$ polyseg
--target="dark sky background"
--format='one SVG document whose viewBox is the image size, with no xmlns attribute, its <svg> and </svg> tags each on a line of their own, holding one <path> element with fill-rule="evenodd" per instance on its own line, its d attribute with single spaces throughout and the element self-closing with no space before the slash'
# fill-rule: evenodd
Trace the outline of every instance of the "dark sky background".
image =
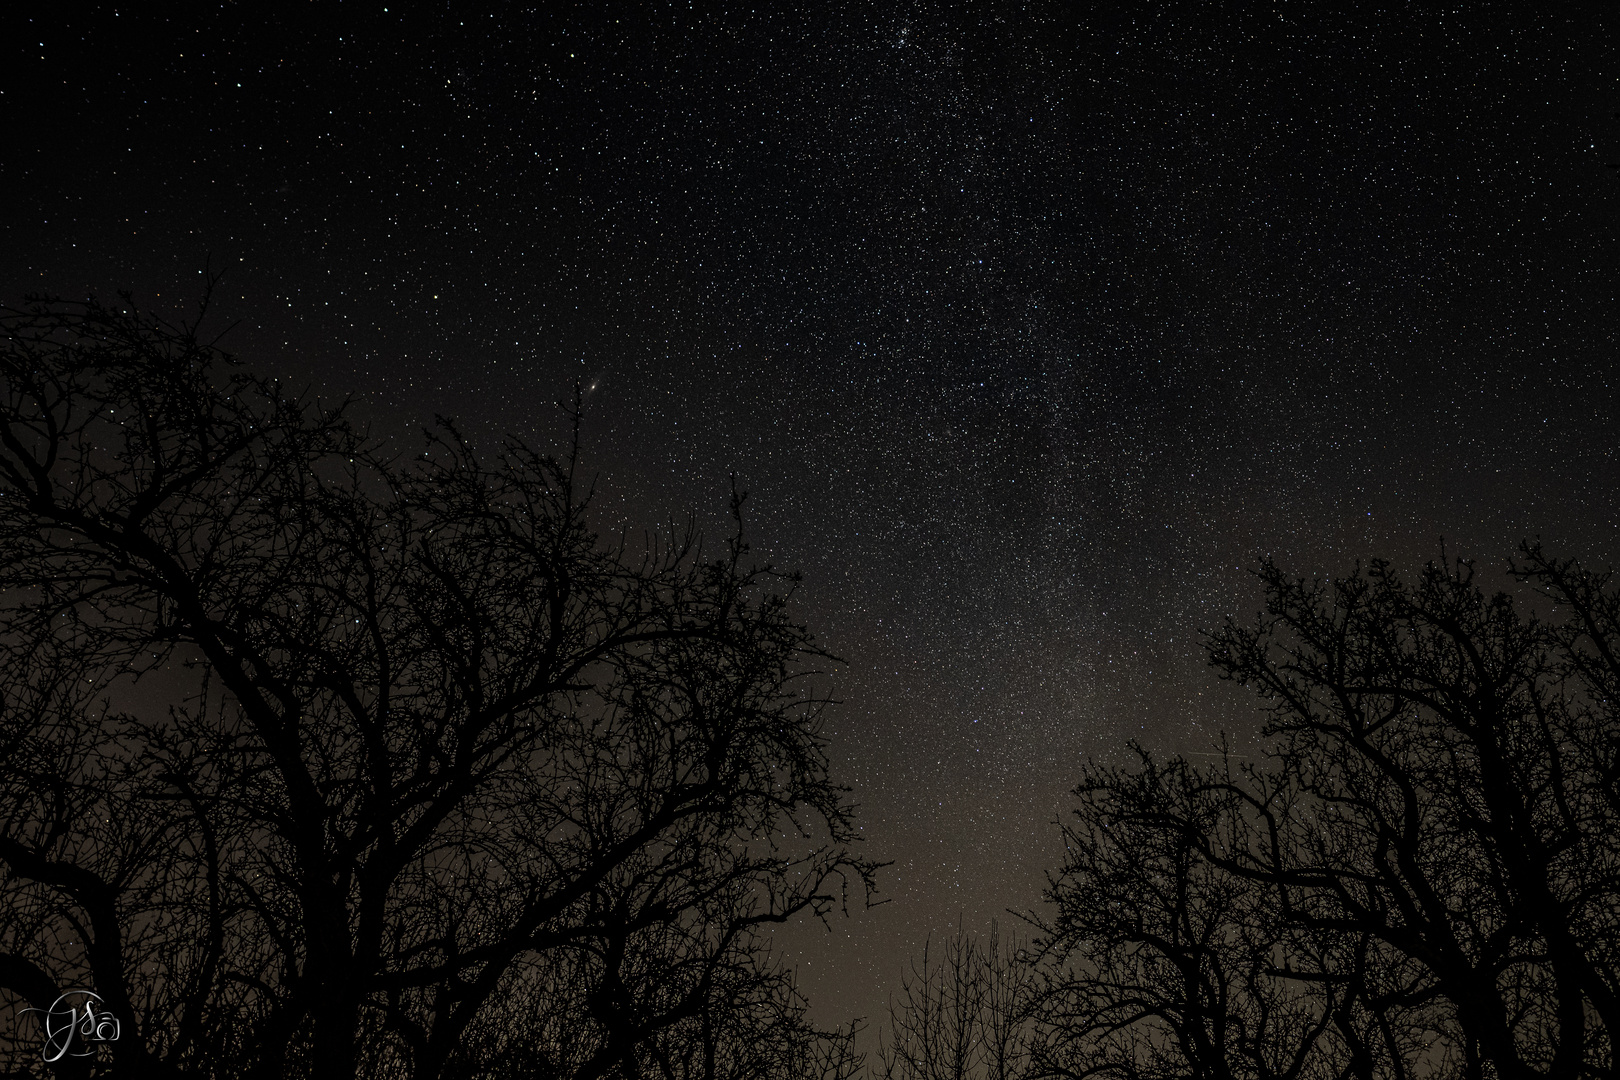
<svg viewBox="0 0 1620 1080">
<path fill-rule="evenodd" d="M 212 318 L 254 368 L 361 400 L 382 431 L 446 412 L 478 434 L 558 435 L 554 401 L 582 376 L 604 520 L 652 524 L 693 508 L 718 521 L 730 471 L 749 489 L 756 550 L 805 573 L 801 615 L 849 665 L 830 682 L 845 702 L 830 719 L 835 774 L 854 788 L 888 906 L 779 936 L 822 1020 L 876 1014 L 924 937 L 1031 906 L 1059 853 L 1055 820 L 1086 756 L 1118 761 L 1132 737 L 1157 750 L 1207 751 L 1221 729 L 1246 747 L 1258 724 L 1254 703 L 1204 667 L 1199 633 L 1258 606 L 1248 569 L 1265 553 L 1302 572 L 1337 572 L 1376 554 L 1410 567 L 1446 548 L 1496 568 L 1527 535 L 1598 564 L 1616 561 L 1616 200 L 1620 193 L 1620 83 L 1614 8 L 1596 5 L 1163 5 L 815 4 L 795 13 L 766 7 L 256 2 L 7 9 L 0 186 L 0 299 L 132 289 L 143 306 L 176 311 L 195 302 L 206 266 L 228 270 Z"/>
</svg>

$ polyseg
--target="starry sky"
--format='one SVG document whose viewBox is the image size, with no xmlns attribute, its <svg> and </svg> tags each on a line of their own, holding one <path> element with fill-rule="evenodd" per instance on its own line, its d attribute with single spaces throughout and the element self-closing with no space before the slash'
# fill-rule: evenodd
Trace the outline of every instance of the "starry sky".
<svg viewBox="0 0 1620 1080">
<path fill-rule="evenodd" d="M 1336 572 L 1377 554 L 1411 567 L 1445 549 L 1495 567 L 1528 535 L 1595 563 L 1617 562 L 1616 293 L 1620 115 L 1616 12 L 1605 6 L 1491 4 L 819 4 L 802 6 L 239 1 L 222 5 L 10 6 L 0 19 L 5 142 L 0 158 L 0 295 L 116 293 L 163 312 L 190 309 L 207 269 L 226 270 L 211 318 L 251 366 L 331 394 L 349 393 L 384 434 L 442 412 L 484 438 L 508 431 L 545 444 L 560 432 L 554 402 L 582 378 L 603 521 L 650 525 L 694 509 L 718 531 L 730 472 L 748 489 L 755 551 L 805 574 L 799 613 L 847 666 L 829 676 L 833 769 L 860 802 L 868 855 L 884 859 L 883 908 L 778 936 L 821 1020 L 876 1015 L 923 938 L 1030 908 L 1058 857 L 1055 821 L 1084 759 L 1119 760 L 1130 738 L 1162 751 L 1207 752 L 1221 731 L 1248 747 L 1258 725 L 1254 702 L 1206 670 L 1199 635 L 1259 604 L 1248 568 L 1267 553 L 1302 572 Z"/>
</svg>

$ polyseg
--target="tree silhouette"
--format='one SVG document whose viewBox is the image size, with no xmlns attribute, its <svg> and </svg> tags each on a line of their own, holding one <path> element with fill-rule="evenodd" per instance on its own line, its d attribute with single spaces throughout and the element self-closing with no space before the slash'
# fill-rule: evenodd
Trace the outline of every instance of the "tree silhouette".
<svg viewBox="0 0 1620 1080">
<path fill-rule="evenodd" d="M 1208 643 L 1215 670 L 1260 692 L 1270 714 L 1261 751 L 1251 762 L 1223 752 L 1214 766 L 1157 757 L 1137 746 L 1131 766 L 1086 765 L 1063 833 L 1066 857 L 1049 879 L 1047 912 L 1030 915 L 1039 935 L 1021 955 L 1029 1054 L 1017 1076 L 1149 1080 L 1406 1080 L 1427 1077 L 1563 1080 L 1614 1075 L 1620 894 L 1620 592 L 1613 580 L 1527 543 L 1509 569 L 1529 595 L 1486 594 L 1468 562 L 1430 564 L 1409 587 L 1382 561 L 1333 581 L 1298 579 L 1268 562 L 1259 569 L 1268 604 L 1257 626 L 1230 623 Z M 955 975 L 906 987 L 895 1026 L 918 1048 L 955 1046 L 987 1016 Z M 892 1075 L 987 1076 L 982 1067 L 955 1068 L 949 1053 L 918 1051 L 910 1062 L 946 1061 L 944 1069 L 891 1068 Z M 948 951 L 945 973 L 971 968 Z"/>
<path fill-rule="evenodd" d="M 995 923 L 983 939 L 957 930 L 936 952 L 929 941 L 889 1007 L 889 1029 L 870 1075 L 877 1080 L 1007 1080 L 1024 1075 L 1031 1038 L 1028 1008 L 1033 971 L 1020 955 L 1020 942 L 1003 940 Z"/>
<path fill-rule="evenodd" d="M 1615 1066 L 1611 1038 L 1620 1025 L 1613 959 L 1620 898 L 1620 819 L 1614 814 L 1620 723 L 1609 688 L 1620 630 L 1607 580 L 1527 545 L 1516 569 L 1522 580 L 1542 587 L 1565 618 L 1549 626 L 1502 593 L 1486 596 L 1467 563 L 1428 566 L 1415 587 L 1406 588 L 1384 563 L 1330 584 L 1300 581 L 1267 566 L 1268 617 L 1259 629 L 1229 628 L 1215 640 L 1213 661 L 1225 676 L 1255 685 L 1269 701 L 1276 746 L 1271 783 L 1228 786 L 1252 809 L 1253 842 L 1217 856 L 1222 865 L 1273 890 L 1283 917 L 1307 930 L 1362 932 L 1412 966 L 1404 999 L 1445 1001 L 1463 1075 L 1523 1078 L 1610 1074 Z"/>
<path fill-rule="evenodd" d="M 1548 623 L 1506 594 L 1485 595 L 1469 564 L 1429 565 L 1410 588 L 1383 561 L 1336 581 L 1299 580 L 1266 563 L 1267 613 L 1254 628 L 1231 623 L 1211 640 L 1211 661 L 1223 676 L 1257 688 L 1270 710 L 1265 754 L 1257 763 L 1206 768 L 1144 754 L 1134 769 L 1088 768 L 1065 865 L 1048 892 L 1058 914 L 1045 925 L 1042 1075 L 1256 1077 L 1449 1075 L 1544 1080 L 1613 1075 L 1620 870 L 1620 724 L 1614 691 L 1620 683 L 1620 594 L 1608 579 L 1529 544 L 1512 570 L 1551 601 L 1559 618 Z"/>
<path fill-rule="evenodd" d="M 1040 1039 L 1035 1052 L 1036 1075 L 1082 1077 L 1100 1074 L 1142 1080 L 1189 1076 L 1207 1080 L 1281 1080 L 1342 1074 L 1335 1061 L 1348 1061 L 1340 1034 L 1355 1018 L 1350 998 L 1335 975 L 1345 967 L 1347 937 L 1306 933 L 1278 919 L 1266 891 L 1203 854 L 1205 848 L 1225 852 L 1242 805 L 1208 796 L 1219 775 L 1176 758 L 1161 764 L 1140 748 L 1135 768 L 1088 767 L 1077 793 L 1081 802 L 1063 830 L 1066 858 L 1048 887 L 1056 914 L 1040 923 Z"/>
<path fill-rule="evenodd" d="M 577 437 L 560 460 L 510 441 L 487 460 L 443 422 L 413 461 L 388 460 L 347 415 L 244 372 L 195 331 L 108 306 L 41 302 L 7 314 L 0 368 L 0 634 L 4 652 L 3 804 L 0 985 L 39 1008 L 69 987 L 91 983 L 126 1024 L 98 1059 L 139 1075 L 462 1075 L 516 1061 L 537 1076 L 745 1075 L 734 1051 L 774 1009 L 777 1072 L 819 1056 L 847 1074 L 838 1037 L 812 1029 L 761 945 L 760 926 L 867 896 L 874 865 L 852 854 L 851 806 L 828 777 L 816 698 L 803 683 L 819 653 L 786 609 L 794 578 L 748 564 L 739 529 L 718 559 L 704 559 L 690 528 L 651 536 L 642 548 L 606 543 L 590 528 Z M 168 708 L 151 708 L 147 686 L 159 686 Z"/>
</svg>

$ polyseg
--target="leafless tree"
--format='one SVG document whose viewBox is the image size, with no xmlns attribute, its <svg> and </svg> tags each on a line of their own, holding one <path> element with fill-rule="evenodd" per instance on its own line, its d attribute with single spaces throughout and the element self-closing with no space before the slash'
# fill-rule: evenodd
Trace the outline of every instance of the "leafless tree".
<svg viewBox="0 0 1620 1080">
<path fill-rule="evenodd" d="M 1335 582 L 1300 581 L 1267 564 L 1268 614 L 1258 629 L 1231 626 L 1214 641 L 1213 663 L 1228 677 L 1254 685 L 1269 701 L 1276 748 L 1265 773 L 1253 770 L 1245 783 L 1210 783 L 1214 797 L 1242 799 L 1254 828 L 1249 842 L 1224 853 L 1204 844 L 1206 858 L 1275 892 L 1282 917 L 1305 930 L 1363 935 L 1401 959 L 1412 978 L 1398 992 L 1408 1000 L 1443 1001 L 1448 1017 L 1435 1039 L 1449 1041 L 1462 1076 L 1530 1080 L 1614 1074 L 1613 1033 L 1620 1021 L 1613 956 L 1620 899 L 1620 819 L 1614 814 L 1620 723 L 1610 689 L 1620 629 L 1611 617 L 1618 601 L 1608 579 L 1552 559 L 1530 544 L 1517 572 L 1547 590 L 1564 617 L 1548 625 L 1503 593 L 1486 595 L 1467 563 L 1431 564 L 1410 589 L 1383 562 Z"/>
<path fill-rule="evenodd" d="M 995 923 L 983 939 L 957 931 L 936 951 L 931 942 L 925 944 L 919 964 L 915 964 L 890 1006 L 888 1036 L 879 1051 L 873 1074 L 879 1080 L 1012 1080 L 1025 1075 L 1031 1033 L 1027 1010 L 1034 971 L 1020 955 L 1019 943 L 1004 941 Z"/>
<path fill-rule="evenodd" d="M 560 459 L 509 441 L 487 460 L 444 423 L 413 461 L 387 460 L 346 415 L 239 370 L 194 330 L 96 304 L 41 303 L 6 316 L 0 360 L 0 628 L 6 740 L 15 750 L 1 805 L 0 987 L 33 1004 L 88 980 L 126 1024 L 102 1057 L 132 1075 L 457 1075 L 522 1050 L 527 1076 L 742 1076 L 720 1052 L 775 1008 L 785 1049 L 838 1059 L 840 1041 L 806 1025 L 760 945 L 759 927 L 804 913 L 822 916 L 871 890 L 873 864 L 852 854 L 851 805 L 828 776 L 819 717 L 826 702 L 803 685 L 819 653 L 787 611 L 794 578 L 748 563 L 739 531 L 716 559 L 705 558 L 690 529 L 663 531 L 638 548 L 598 537 L 578 475 L 579 435 Z M 169 704 L 154 709 L 141 690 L 161 679 Z"/>
<path fill-rule="evenodd" d="M 1271 713 L 1260 756 L 1203 767 L 1142 752 L 1130 767 L 1087 766 L 1065 834 L 1066 857 L 1047 890 L 1051 908 L 1030 951 L 1038 980 L 1031 993 L 1030 1076 L 1152 1080 L 1404 1080 L 1421 1077 L 1563 1080 L 1614 1075 L 1620 900 L 1620 595 L 1612 579 L 1526 544 L 1510 571 L 1543 594 L 1553 616 L 1537 615 L 1527 599 L 1481 590 L 1469 563 L 1432 564 L 1408 587 L 1381 561 L 1338 580 L 1303 580 L 1264 564 L 1267 610 L 1257 626 L 1230 624 L 1210 641 L 1215 669 L 1260 691 Z"/>
<path fill-rule="evenodd" d="M 1409 1016 L 1392 1017 L 1392 1004 L 1368 989 L 1389 975 L 1367 934 L 1302 928 L 1284 918 L 1273 891 L 1221 863 L 1238 847 L 1250 843 L 1253 824 L 1246 803 L 1235 795 L 1229 766 L 1205 770 L 1177 757 L 1161 763 L 1140 749 L 1136 766 L 1121 768 L 1090 766 L 1077 793 L 1080 803 L 1063 832 L 1067 856 L 1047 889 L 1053 911 L 1038 942 L 1040 1040 L 1034 1054 L 1036 1075 L 1054 1077 L 1112 1076 L 1143 1080 L 1188 1076 L 1207 1080 L 1297 1080 L 1400 1075 L 1420 1051 L 1410 1037 L 1369 1047 L 1367 1033 L 1380 1014 L 1390 1032 L 1409 1032 Z"/>
</svg>

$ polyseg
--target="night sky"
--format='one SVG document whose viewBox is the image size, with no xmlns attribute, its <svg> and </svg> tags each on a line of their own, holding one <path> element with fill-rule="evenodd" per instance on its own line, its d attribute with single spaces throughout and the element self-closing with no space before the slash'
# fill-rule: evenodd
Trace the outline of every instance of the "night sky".
<svg viewBox="0 0 1620 1080">
<path fill-rule="evenodd" d="M 799 614 L 848 665 L 824 681 L 844 702 L 829 719 L 835 776 L 853 787 L 888 906 L 778 936 L 823 1021 L 876 1014 L 923 937 L 1030 907 L 1059 855 L 1055 821 L 1085 757 L 1119 761 L 1132 737 L 1157 750 L 1208 751 L 1222 729 L 1247 748 L 1258 724 L 1255 702 L 1204 667 L 1200 632 L 1258 607 L 1249 568 L 1265 553 L 1302 572 L 1341 572 L 1375 554 L 1411 567 L 1445 549 L 1495 567 L 1528 535 L 1599 565 L 1617 559 L 1616 300 L 1620 69 L 1613 7 L 1511 5 L 1033 5 L 815 4 L 795 13 L 746 7 L 365 3 L 50 8 L 7 7 L 0 185 L 0 300 L 133 289 L 142 307 L 189 310 L 208 268 L 227 270 L 210 321 L 254 369 L 358 400 L 384 436 L 443 412 L 481 439 L 509 431 L 548 445 L 561 433 L 554 402 L 582 378 L 602 522 L 646 527 L 696 509 L 717 540 L 731 471 L 747 490 L 756 552 L 805 574 Z"/>
</svg>

